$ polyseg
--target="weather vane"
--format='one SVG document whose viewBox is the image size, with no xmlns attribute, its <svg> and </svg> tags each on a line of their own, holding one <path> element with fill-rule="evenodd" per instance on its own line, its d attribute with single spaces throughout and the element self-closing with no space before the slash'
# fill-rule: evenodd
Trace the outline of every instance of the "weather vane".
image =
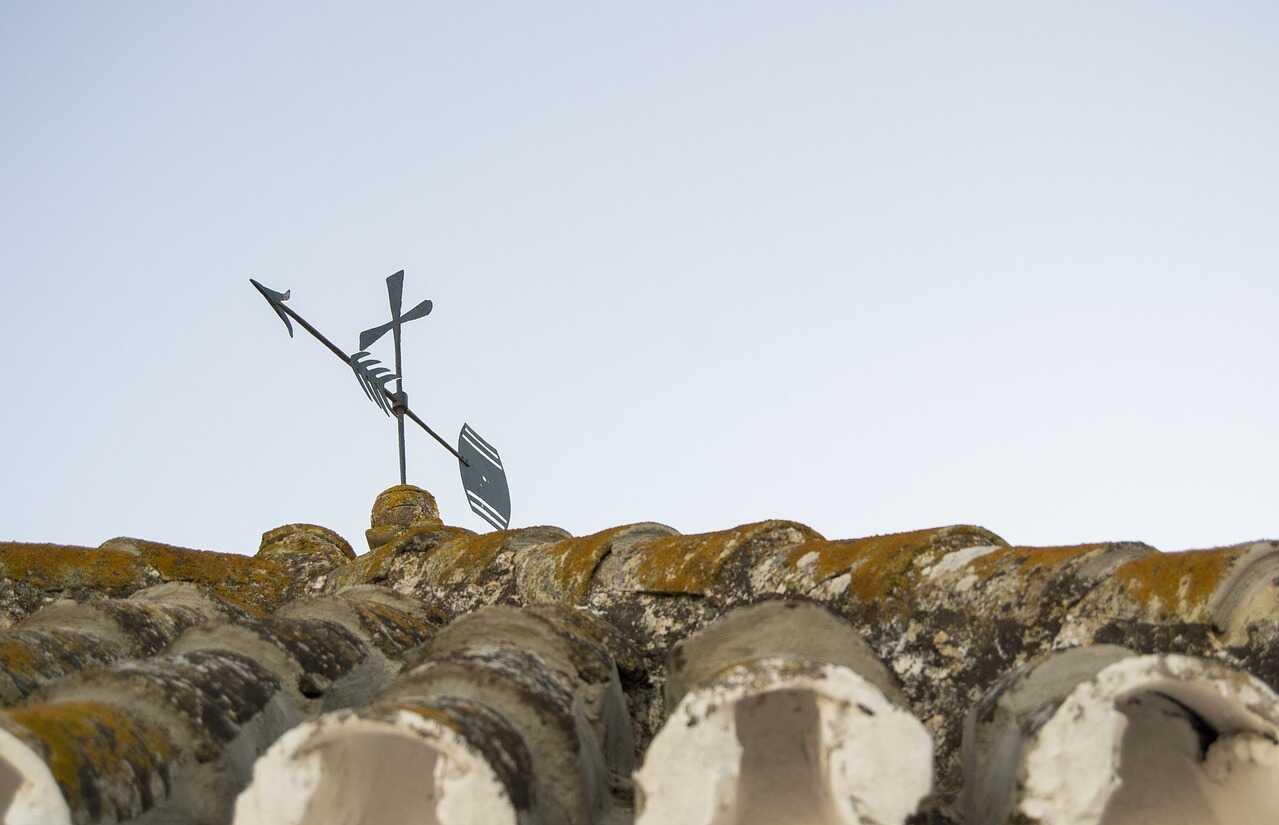
<svg viewBox="0 0 1279 825">
<path fill-rule="evenodd" d="M 406 313 L 402 312 L 403 269 L 386 278 L 391 316 L 390 321 L 363 331 L 359 337 L 359 351 L 349 356 L 285 303 L 290 297 L 290 291 L 277 292 L 250 278 L 250 282 L 262 294 L 284 323 L 291 338 L 293 334 L 292 318 L 352 369 L 362 390 L 385 414 L 395 416 L 397 422 L 400 483 L 407 484 L 404 417 L 408 417 L 458 459 L 462 483 L 472 510 L 496 529 L 507 529 L 510 517 L 510 497 L 504 470 L 498 451 L 467 424 L 462 425 L 456 450 L 409 408 L 407 394 L 403 388 L 402 355 L 402 328 L 404 323 L 427 316 L 434 306 L 430 300 L 423 300 Z M 391 371 L 369 353 L 369 348 L 389 331 L 393 333 L 395 370 Z M 394 381 L 394 392 L 387 387 Z"/>
</svg>

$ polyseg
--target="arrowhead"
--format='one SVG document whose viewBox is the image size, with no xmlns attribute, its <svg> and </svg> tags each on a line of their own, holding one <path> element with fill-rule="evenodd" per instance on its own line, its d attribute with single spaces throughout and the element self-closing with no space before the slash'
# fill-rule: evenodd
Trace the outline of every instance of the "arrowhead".
<svg viewBox="0 0 1279 825">
<path fill-rule="evenodd" d="M 285 325 L 290 337 L 293 337 L 293 329 L 290 321 L 282 306 L 283 302 L 289 299 L 291 291 L 287 290 L 281 293 L 266 287 L 255 279 L 249 278 L 251 283 L 268 302 L 276 312 Z"/>
</svg>

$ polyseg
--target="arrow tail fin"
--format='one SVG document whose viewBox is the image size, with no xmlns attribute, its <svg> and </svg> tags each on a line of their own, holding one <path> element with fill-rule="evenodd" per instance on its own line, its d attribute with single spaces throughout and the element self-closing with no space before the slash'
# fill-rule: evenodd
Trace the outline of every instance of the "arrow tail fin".
<svg viewBox="0 0 1279 825">
<path fill-rule="evenodd" d="M 389 369 L 383 366 L 365 350 L 354 354 L 350 358 L 350 364 L 359 384 L 366 394 L 385 414 L 390 415 L 390 410 L 385 393 L 386 385 L 399 377 Z"/>
</svg>

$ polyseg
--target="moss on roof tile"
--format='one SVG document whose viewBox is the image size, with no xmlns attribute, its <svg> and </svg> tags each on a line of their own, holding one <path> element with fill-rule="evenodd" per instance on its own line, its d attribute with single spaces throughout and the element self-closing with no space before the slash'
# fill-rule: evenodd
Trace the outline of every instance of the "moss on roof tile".
<svg viewBox="0 0 1279 825">
<path fill-rule="evenodd" d="M 285 554 L 297 553 L 308 554 L 335 554 L 346 560 L 354 559 L 356 555 L 350 544 L 338 533 L 322 526 L 304 523 L 294 523 L 280 526 L 267 531 L 262 536 L 257 556 L 268 557 L 276 553 Z"/>
<path fill-rule="evenodd" d="M 508 531 L 496 531 L 484 534 L 459 536 L 441 544 L 431 554 L 430 562 L 433 583 L 440 585 L 457 585 L 476 582 L 484 571 L 492 564 L 508 538 Z"/>
<path fill-rule="evenodd" d="M 140 550 L 143 562 L 157 571 L 163 580 L 190 582 L 207 587 L 224 600 L 257 614 L 271 612 L 288 598 L 295 583 L 287 568 L 274 559 L 184 548 L 148 541 L 134 540 Z"/>
<path fill-rule="evenodd" d="M 436 611 L 428 618 L 414 615 L 382 602 L 370 600 L 353 604 L 353 608 L 361 624 L 374 643 L 385 655 L 396 656 L 427 640 L 434 631 L 447 622 L 447 617 Z"/>
<path fill-rule="evenodd" d="M 732 555 L 760 540 L 767 542 L 773 535 L 783 530 L 792 536 L 797 533 L 799 542 L 821 540 L 821 536 L 810 528 L 797 522 L 777 520 L 767 520 L 717 532 L 661 537 L 637 545 L 632 551 L 637 560 L 632 572 L 638 589 L 659 593 L 705 594 L 716 580 L 725 561 Z"/>
<path fill-rule="evenodd" d="M 0 544 L 0 571 L 5 577 L 20 580 L 38 588 L 48 590 L 68 590 L 80 588 L 91 588 L 110 595 L 123 595 L 144 585 L 143 564 L 137 555 L 124 550 L 100 549 L 52 544 L 4 542 Z"/>
<path fill-rule="evenodd" d="M 545 558 L 553 563 L 552 577 L 559 592 L 565 594 L 567 602 L 574 604 L 584 604 L 595 572 L 600 562 L 609 551 L 614 540 L 620 536 L 645 524 L 628 524 L 611 528 L 586 536 L 569 538 L 544 547 L 538 551 Z"/>
<path fill-rule="evenodd" d="M 922 568 L 916 562 L 934 562 L 955 549 L 983 544 L 1005 546 L 1003 539 L 983 528 L 970 525 L 958 525 L 844 540 L 810 542 L 790 548 L 787 561 L 793 567 L 808 557 L 804 563 L 812 565 L 812 575 L 818 582 L 851 572 L 851 591 L 857 598 L 867 601 L 880 600 L 897 590 L 909 587 Z"/>
<path fill-rule="evenodd" d="M 1236 560 L 1246 553 L 1247 547 L 1238 546 L 1215 549 L 1188 551 L 1176 553 L 1156 553 L 1132 560 L 1116 568 L 1115 578 L 1123 585 L 1130 596 L 1139 602 L 1160 619 L 1179 618 L 1186 621 L 1194 613 L 1205 608 Z"/>
<path fill-rule="evenodd" d="M 17 701 L 40 685 L 89 666 L 107 664 L 119 658 L 125 651 L 120 645 L 92 634 L 66 628 L 51 627 L 35 630 L 11 630 L 0 635 L 0 699 L 7 703 Z"/>
<path fill-rule="evenodd" d="M 430 553 L 446 543 L 458 539 L 475 536 L 474 532 L 463 528 L 433 524 L 423 524 L 404 529 L 393 539 L 358 557 L 345 566 L 336 570 L 332 577 L 334 585 L 338 587 L 356 584 L 373 583 L 384 580 L 395 558 L 400 555 L 414 553 Z"/>
<path fill-rule="evenodd" d="M 75 821 L 122 821 L 130 819 L 141 811 L 131 809 L 126 802 L 138 789 L 158 779 L 168 786 L 168 770 L 178 751 L 166 730 L 159 725 L 143 722 L 109 705 L 91 702 L 68 702 L 12 709 L 4 714 L 3 724 L 44 752 L 46 763 L 72 809 Z"/>
<path fill-rule="evenodd" d="M 382 491 L 375 500 L 371 513 L 370 520 L 371 527 L 394 526 L 406 527 L 427 524 L 440 524 L 438 506 L 433 495 L 422 488 L 412 485 L 397 485 Z"/>
<path fill-rule="evenodd" d="M 269 612 L 291 595 L 291 589 L 296 583 L 285 568 L 272 559 L 257 559 L 242 555 L 190 549 L 139 539 L 116 538 L 94 548 L 48 544 L 0 543 L 0 575 L 17 580 L 50 593 L 66 591 L 89 590 L 106 596 L 125 596 L 145 587 L 163 582 L 190 582 L 204 586 L 229 603 L 258 614 Z"/>
<path fill-rule="evenodd" d="M 1076 545 L 1039 547 L 1027 546 L 1006 546 L 971 561 L 967 568 L 980 579 L 989 577 L 999 570 L 1011 565 L 1022 571 L 1052 570 L 1109 547 L 1109 543 L 1091 543 Z"/>
</svg>

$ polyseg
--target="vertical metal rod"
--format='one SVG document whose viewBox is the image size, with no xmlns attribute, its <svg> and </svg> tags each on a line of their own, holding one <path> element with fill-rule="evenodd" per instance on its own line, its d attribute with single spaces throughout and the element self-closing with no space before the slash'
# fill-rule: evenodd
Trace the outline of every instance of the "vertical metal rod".
<svg viewBox="0 0 1279 825">
<path fill-rule="evenodd" d="M 402 375 L 401 340 L 400 307 L 397 299 L 392 306 L 392 313 L 395 362 L 396 386 L 396 395 L 402 395 Z M 404 415 L 402 410 L 396 410 L 398 442 L 400 475 L 400 485 L 407 485 L 406 470 Z"/>
<path fill-rule="evenodd" d="M 405 433 L 404 416 L 402 412 L 397 412 L 396 416 L 397 420 L 399 455 L 400 481 L 401 485 L 407 485 L 406 474 Z"/>
</svg>

